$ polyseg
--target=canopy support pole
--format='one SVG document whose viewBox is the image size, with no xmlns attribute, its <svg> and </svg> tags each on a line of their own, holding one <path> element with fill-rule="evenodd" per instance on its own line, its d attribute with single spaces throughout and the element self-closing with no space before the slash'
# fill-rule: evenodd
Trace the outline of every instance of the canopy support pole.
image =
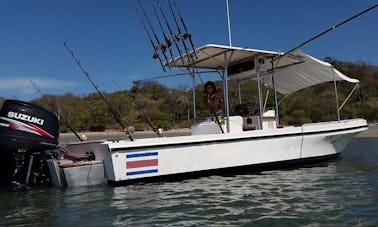
<svg viewBox="0 0 378 227">
<path fill-rule="evenodd" d="M 229 106 L 228 88 L 228 77 L 227 68 L 224 72 L 223 70 L 224 93 L 225 94 L 224 96 L 225 108 L 227 120 L 226 122 L 227 132 L 230 132 L 230 123 Z"/>
<path fill-rule="evenodd" d="M 241 89 L 240 80 L 237 81 L 238 89 L 238 94 L 239 100 L 239 104 L 242 104 L 241 93 Z"/>
<path fill-rule="evenodd" d="M 227 119 L 226 124 L 228 134 L 230 131 L 230 117 L 229 104 L 229 100 L 228 93 L 229 95 L 228 86 L 228 67 L 234 53 L 234 51 L 231 51 L 231 53 L 229 57 L 227 59 L 227 52 L 224 53 L 224 69 L 222 73 L 223 77 L 224 92 L 224 96 L 225 114 Z"/>
<path fill-rule="evenodd" d="M 267 89 L 267 90 L 264 103 L 263 108 L 265 111 L 267 103 L 269 96 L 269 89 Z"/>
<path fill-rule="evenodd" d="M 333 78 L 335 93 L 336 102 L 337 114 L 338 121 L 340 122 L 340 117 L 339 104 L 338 97 L 337 86 L 335 78 L 335 72 L 333 66 L 332 68 L 333 74 Z"/>
<path fill-rule="evenodd" d="M 275 106 L 275 115 L 276 125 L 279 126 L 279 111 L 278 113 L 279 109 L 278 102 L 277 92 L 275 84 L 275 77 L 274 73 L 275 71 L 273 58 L 273 56 L 271 60 L 272 68 L 272 83 L 274 90 Z"/>
<path fill-rule="evenodd" d="M 340 111 L 343 107 L 345 104 L 349 99 L 354 92 L 359 86 L 359 84 L 356 84 L 352 91 L 351 91 L 347 97 L 339 108 L 338 110 Z"/>
<path fill-rule="evenodd" d="M 259 58 L 255 58 L 256 72 L 257 83 L 258 89 L 259 107 L 259 128 L 263 130 L 262 125 L 263 112 L 262 99 L 261 89 L 260 78 L 260 74 L 259 69 L 260 71 L 260 65 Z"/>
<path fill-rule="evenodd" d="M 190 73 L 190 75 L 192 78 L 192 91 L 193 107 L 193 122 L 195 122 L 196 118 L 196 107 L 195 102 L 196 104 L 196 98 L 195 83 L 195 75 L 194 71 Z"/>
</svg>

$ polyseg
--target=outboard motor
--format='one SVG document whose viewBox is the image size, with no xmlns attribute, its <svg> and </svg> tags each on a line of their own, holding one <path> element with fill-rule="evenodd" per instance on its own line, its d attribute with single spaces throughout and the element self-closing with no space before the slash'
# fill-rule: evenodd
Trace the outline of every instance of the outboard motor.
<svg viewBox="0 0 378 227">
<path fill-rule="evenodd" d="M 30 103 L 17 100 L 5 100 L 0 111 L 0 181 L 6 184 L 11 183 L 12 186 L 17 188 L 37 184 L 49 184 L 50 178 L 46 163 L 46 159 L 50 158 L 45 151 L 56 148 L 58 144 L 59 134 L 59 124 L 57 116 L 53 113 L 40 106 Z"/>
</svg>

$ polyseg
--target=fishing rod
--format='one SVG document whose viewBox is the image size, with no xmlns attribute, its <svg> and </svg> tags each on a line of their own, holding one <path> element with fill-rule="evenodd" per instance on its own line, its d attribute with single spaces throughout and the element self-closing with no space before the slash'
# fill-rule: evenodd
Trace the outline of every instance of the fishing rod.
<svg viewBox="0 0 378 227">
<path fill-rule="evenodd" d="M 376 4 L 366 9 L 355 15 L 327 29 L 315 36 L 303 42 L 302 43 L 286 52 L 282 55 L 280 56 L 284 56 L 305 45 L 320 37 L 333 30 L 343 25 L 360 16 L 372 10 L 377 7 L 378 7 L 378 4 Z"/>
<path fill-rule="evenodd" d="M 170 39 L 166 34 L 164 30 L 159 16 L 154 3 L 154 0 L 151 0 L 151 3 L 155 17 L 156 17 L 160 28 L 166 42 L 167 47 L 170 53 L 172 59 L 171 63 L 172 61 L 175 67 L 176 66 L 174 60 L 174 55 L 173 55 L 171 47 L 172 43 Z M 170 63 L 168 62 L 167 62 L 168 64 Z"/>
<path fill-rule="evenodd" d="M 119 90 L 123 90 L 122 89 L 118 83 L 113 77 L 112 79 L 113 81 L 119 89 Z"/>
<path fill-rule="evenodd" d="M 276 67 L 277 67 L 281 58 L 282 57 L 287 55 L 305 45 L 315 40 L 329 32 L 330 32 L 343 25 L 364 14 L 378 7 L 378 4 L 376 4 L 350 17 L 335 25 L 334 25 L 320 33 L 305 41 L 296 46 L 282 54 L 274 58 L 272 58 L 272 62 L 274 62 L 276 59 Z M 277 106 L 285 100 L 289 95 L 287 95 L 281 99 L 279 103 L 276 101 L 276 109 L 278 109 Z M 273 63 L 272 65 L 272 71 L 273 69 Z M 277 97 L 274 98 L 277 100 Z"/>
<path fill-rule="evenodd" d="M 166 62 L 169 63 L 168 57 L 167 57 L 165 53 L 167 48 L 167 46 L 160 42 L 157 35 L 156 34 L 150 21 L 141 3 L 140 4 L 140 0 L 137 0 L 138 3 L 140 8 L 141 8 L 145 18 L 153 34 L 155 39 L 156 39 L 157 44 L 155 48 L 158 49 L 160 49 L 163 55 Z M 171 68 L 169 64 L 168 63 L 167 65 L 170 70 Z"/>
<path fill-rule="evenodd" d="M 188 72 L 183 72 L 185 73 L 179 73 L 175 74 L 167 75 L 158 76 L 150 78 L 138 80 L 133 81 L 134 83 L 146 81 L 158 79 L 173 77 L 185 75 L 188 75 Z M 210 73 L 219 72 L 215 70 L 208 70 L 210 71 L 205 71 L 197 72 L 197 74 L 204 73 Z M 202 82 L 201 78 L 200 79 Z"/>
<path fill-rule="evenodd" d="M 193 60 L 194 59 L 190 60 L 191 56 L 189 53 L 188 48 L 182 35 L 181 35 L 182 33 L 175 14 L 171 3 L 170 0 L 167 0 L 167 2 L 168 4 L 173 18 L 177 29 L 178 30 L 178 34 L 175 35 L 176 40 L 181 40 L 188 59 L 188 63 L 192 62 Z"/>
<path fill-rule="evenodd" d="M 159 133 L 159 132 L 152 124 L 147 118 L 144 114 L 141 114 L 141 115 L 146 123 L 148 124 L 159 137 L 161 137 L 161 133 Z M 121 86 L 120 86 L 114 78 L 113 79 L 112 77 L 113 81 L 119 89 L 120 90 L 122 90 Z M 133 104 L 134 105 L 135 105 L 134 101 Z"/>
<path fill-rule="evenodd" d="M 155 45 L 149 32 L 140 14 L 140 13 L 136 7 L 135 8 L 135 9 L 137 13 L 139 19 L 149 40 L 153 48 L 154 52 L 152 57 L 154 58 L 152 59 L 158 59 L 161 65 L 164 72 L 166 71 L 165 67 L 161 58 L 156 49 L 156 45 Z"/>
<path fill-rule="evenodd" d="M 181 62 L 182 60 L 183 65 L 185 64 L 182 55 L 183 57 L 181 50 L 178 45 L 177 40 L 174 38 L 175 36 L 170 26 L 167 18 L 164 12 L 163 11 L 159 0 L 156 0 L 158 4 L 159 8 L 164 20 L 169 31 L 175 45 L 178 52 L 180 56 Z"/>
<path fill-rule="evenodd" d="M 120 92 L 121 91 L 123 90 L 117 81 L 113 78 L 112 79 L 113 81 L 118 88 Z M 121 115 L 124 115 L 122 109 L 121 111 L 121 106 L 119 106 L 118 111 Z"/>
<path fill-rule="evenodd" d="M 142 115 L 142 116 L 145 121 L 153 130 L 158 136 L 159 137 L 161 137 L 162 132 L 161 134 L 159 131 L 159 129 L 156 129 L 152 124 L 150 120 L 143 114 Z"/>
<path fill-rule="evenodd" d="M 94 82 L 89 75 L 89 74 L 83 67 L 80 62 L 76 57 L 73 52 L 73 51 L 70 50 L 66 43 L 64 43 L 64 45 L 68 52 L 69 52 L 84 74 L 96 90 L 97 92 L 108 107 L 110 112 L 111 112 L 115 119 L 117 121 L 128 136 L 130 140 L 130 141 L 134 141 L 134 140 L 131 135 L 127 128 L 124 126 L 119 116 L 113 108 L 111 104 L 106 100 L 102 93 L 98 88 L 98 87 Z"/>
<path fill-rule="evenodd" d="M 64 118 L 59 114 L 58 114 L 62 119 L 65 123 L 66 125 L 70 130 L 79 140 L 80 141 L 84 141 L 82 137 L 81 138 L 73 127 L 71 127 L 71 125 L 67 122 L 69 121 Z M 45 97 L 42 92 L 36 85 L 32 80 L 29 80 L 33 87 L 40 93 L 41 97 Z M 45 100 L 49 103 L 50 103 L 50 100 Z M 59 110 L 58 112 L 60 112 Z"/>
<path fill-rule="evenodd" d="M 224 131 L 222 127 L 221 123 L 217 114 L 212 108 L 209 108 L 215 118 L 216 121 L 223 135 Z M 214 100 L 210 100 L 213 102 L 214 102 Z"/>
<path fill-rule="evenodd" d="M 173 0 L 174 5 L 177 11 L 183 26 L 185 31 L 185 34 L 183 36 L 184 39 L 189 39 L 189 41 L 193 50 L 194 54 L 197 60 L 197 58 L 198 58 L 196 54 L 194 45 L 192 40 L 191 35 L 188 31 L 188 30 L 182 16 L 181 15 L 180 11 L 177 5 L 175 0 Z"/>
<path fill-rule="evenodd" d="M 41 96 L 42 98 L 43 94 L 41 91 L 35 84 L 32 80 L 29 80 L 29 81 L 32 85 L 38 92 Z"/>
</svg>

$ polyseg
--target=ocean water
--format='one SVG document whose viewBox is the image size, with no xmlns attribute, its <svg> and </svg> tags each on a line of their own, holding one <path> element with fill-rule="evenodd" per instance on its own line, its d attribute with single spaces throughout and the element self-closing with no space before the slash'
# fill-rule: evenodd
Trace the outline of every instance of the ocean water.
<svg viewBox="0 0 378 227">
<path fill-rule="evenodd" d="M 106 186 L 72 189 L 63 191 L 53 188 L 38 188 L 32 191 L 22 192 L 0 192 L 0 226 L 329 226 L 378 226 L 378 138 L 365 139 L 359 138 L 351 141 L 340 158 L 316 164 L 290 169 L 255 172 L 226 177 L 213 176 L 174 182 L 150 183 L 116 187 Z"/>
</svg>

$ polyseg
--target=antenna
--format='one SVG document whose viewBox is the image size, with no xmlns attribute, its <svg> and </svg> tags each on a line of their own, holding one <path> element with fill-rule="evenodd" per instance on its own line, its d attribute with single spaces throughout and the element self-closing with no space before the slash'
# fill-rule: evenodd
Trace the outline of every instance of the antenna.
<svg viewBox="0 0 378 227">
<path fill-rule="evenodd" d="M 229 44 L 230 47 L 232 47 L 231 32 L 230 18 L 229 5 L 229 0 L 226 0 L 227 15 L 228 27 Z"/>
</svg>

